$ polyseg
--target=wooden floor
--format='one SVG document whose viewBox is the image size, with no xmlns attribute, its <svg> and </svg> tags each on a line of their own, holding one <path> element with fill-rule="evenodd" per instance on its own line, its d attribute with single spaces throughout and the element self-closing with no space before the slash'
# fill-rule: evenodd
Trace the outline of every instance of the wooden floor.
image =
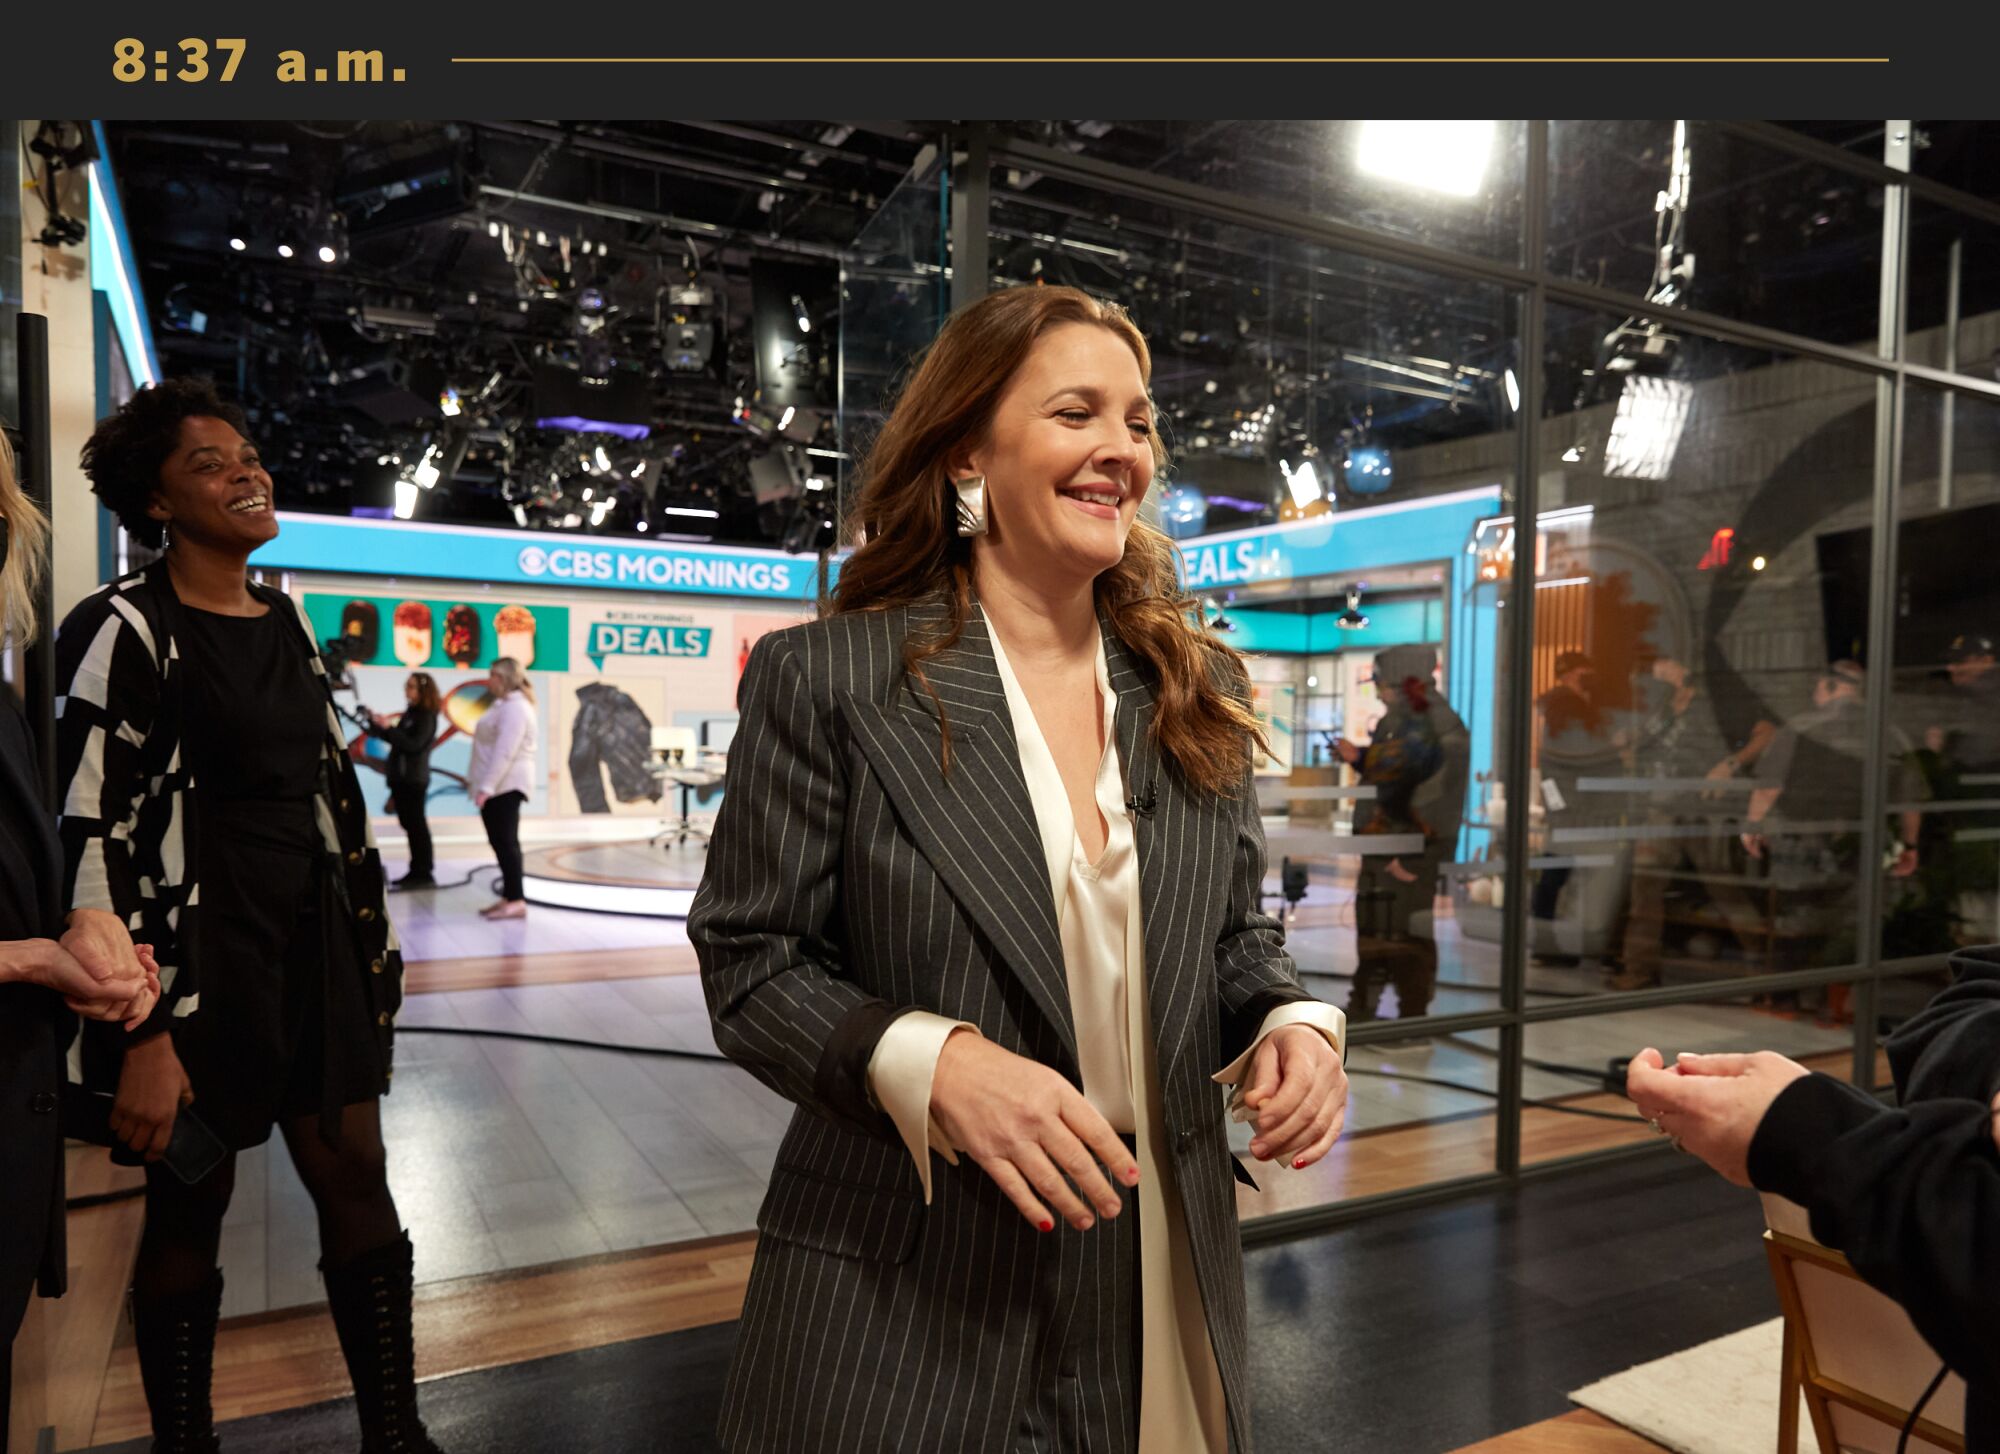
<svg viewBox="0 0 2000 1454">
<path fill-rule="evenodd" d="M 692 946 L 678 945 L 550 954 L 481 956 L 427 960 L 406 964 L 404 984 L 406 994 L 644 978 L 698 973 L 698 966 Z"/>
<path fill-rule="evenodd" d="M 418 1289 L 416 1335 L 420 1377 L 432 1378 L 733 1319 L 740 1310 L 755 1238 L 743 1236 L 574 1260 L 527 1271 L 470 1277 Z M 70 1216 L 72 1288 L 56 1308 L 50 1396 L 60 1451 L 137 1437 L 147 1430 L 146 1409 L 121 1301 L 140 1231 L 141 1205 L 137 1200 L 74 1212 Z M 322 1306 L 226 1320 L 218 1339 L 213 1396 L 218 1420 L 276 1411 L 341 1396 L 348 1388 L 334 1333 Z M 1246 1217 L 1334 1196 L 1361 1196 L 1492 1169 L 1493 1116 L 1488 1114 L 1434 1124 L 1409 1126 L 1346 1140 L 1330 1178 L 1265 1175 L 1266 1194 L 1242 1193 Z M 1523 1150 L 1529 1161 L 1573 1154 L 1652 1135 L 1645 1127 L 1532 1110 L 1523 1119 Z M 101 1151 L 79 1149 L 73 1156 L 72 1193 L 83 1194 L 130 1182 L 134 1174 L 111 1167 Z M 1492 1449 L 1650 1449 L 1640 1444 L 1491 1445 Z M 1630 1109 L 1621 1098 L 1588 1095 L 1579 1105 Z"/>
<path fill-rule="evenodd" d="M 754 1238 L 736 1236 L 560 1262 L 516 1272 L 485 1274 L 424 1286 L 417 1295 L 419 1375 L 438 1377 L 734 1319 L 740 1308 Z M 132 1200 L 72 1212 L 69 1219 L 71 1291 L 60 1303 L 39 1305 L 48 1420 L 63 1451 L 133 1437 L 146 1431 L 146 1412 L 122 1305 L 141 1226 L 142 1204 Z M 1349 1135 L 1323 1164 L 1305 1173 L 1263 1168 L 1263 1193 L 1238 1190 L 1244 1218 L 1409 1188 L 1493 1170 L 1495 1115 L 1485 1109 Z M 344 1394 L 347 1381 L 323 1306 L 227 1320 L 218 1343 L 215 1396 L 218 1418 L 234 1418 L 295 1407 Z M 436 960 L 410 966 L 413 993 L 636 978 L 692 971 L 692 951 L 682 945 L 578 953 Z M 1522 1115 L 1522 1156 L 1530 1164 L 1654 1139 L 1648 1127 L 1625 1120 L 1565 1113 L 1581 1110 L 1629 1117 L 1632 1107 L 1621 1096 L 1594 1092 L 1562 1098 L 1563 1110 L 1529 1106 Z M 1580 1413 L 1477 1446 L 1480 1450 L 1645 1451 L 1655 1447 Z M 111 1167 L 102 1151 L 78 1148 L 71 1153 L 70 1194 L 78 1197 L 136 1183 L 136 1173 Z M 1850 1057 L 1836 1053 L 1807 1059 L 1818 1068 L 1845 1077 Z M 33 1396 L 24 1375 L 16 1401 Z"/>
<path fill-rule="evenodd" d="M 736 1319 L 740 1313 L 755 1238 L 736 1237 L 584 1260 L 538 1271 L 469 1278 L 418 1290 L 414 1317 L 418 1377 L 425 1380 Z M 218 1334 L 212 1399 L 218 1422 L 343 1397 L 350 1388 L 333 1328 L 322 1308 L 232 1320 Z M 143 1436 L 150 1428 L 135 1355 L 128 1336 L 113 1350 L 88 1442 L 109 1443 Z M 64 1430 L 58 1448 L 79 1448 L 71 1430 Z"/>
<path fill-rule="evenodd" d="M 1465 1447 L 1454 1454 L 1661 1454 L 1664 1448 L 1588 1410 L 1579 1410 Z"/>
</svg>

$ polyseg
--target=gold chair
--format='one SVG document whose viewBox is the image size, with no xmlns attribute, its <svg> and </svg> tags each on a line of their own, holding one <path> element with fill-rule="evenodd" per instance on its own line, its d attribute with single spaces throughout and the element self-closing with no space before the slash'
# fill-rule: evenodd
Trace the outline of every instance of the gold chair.
<svg viewBox="0 0 2000 1454">
<path fill-rule="evenodd" d="M 1801 1395 L 1821 1454 L 1894 1454 L 1903 1425 L 1938 1371 L 1940 1361 L 1898 1304 L 1863 1281 L 1842 1254 L 1813 1240 L 1806 1210 L 1780 1197 L 1764 1195 L 1766 1249 L 1784 1316 L 1778 1447 L 1780 1454 L 1797 1454 Z M 1942 1382 L 1916 1422 L 1908 1448 L 1912 1454 L 1964 1454 L 1964 1382 L 1952 1374 Z"/>
</svg>

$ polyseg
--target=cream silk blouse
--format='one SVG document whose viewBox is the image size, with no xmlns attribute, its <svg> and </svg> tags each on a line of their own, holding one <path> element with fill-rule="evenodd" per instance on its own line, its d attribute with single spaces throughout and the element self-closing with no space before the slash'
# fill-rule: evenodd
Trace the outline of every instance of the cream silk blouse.
<svg viewBox="0 0 2000 1454">
<path fill-rule="evenodd" d="M 1151 1454 L 1228 1454 L 1225 1407 L 1167 1148 L 1154 1040 L 1150 1031 L 1137 853 L 1116 746 L 1116 705 L 1101 640 L 1096 664 L 1103 744 L 1095 786 L 1096 803 L 1109 829 L 1105 850 L 1095 865 L 1086 860 L 1060 772 L 996 631 L 988 630 L 1020 747 L 1021 763 L 1042 839 L 1061 938 L 1086 1097 L 1117 1131 L 1134 1136 L 1139 1180 L 1142 1377 L 1139 1445 Z M 932 1077 L 945 1040 L 955 1030 L 974 1026 L 918 1010 L 896 1019 L 877 1046 L 868 1070 L 870 1091 L 895 1124 L 916 1163 L 927 1203 L 931 1194 L 930 1155 L 933 1150 L 955 1165 L 956 1153 L 929 1113 Z M 1257 1044 L 1283 1024 L 1308 1023 L 1343 1050 L 1345 1016 L 1334 1006 L 1308 1001 L 1282 1006 L 1267 1016 L 1252 1047 L 1212 1078 L 1221 1085 L 1238 1086 Z"/>
</svg>

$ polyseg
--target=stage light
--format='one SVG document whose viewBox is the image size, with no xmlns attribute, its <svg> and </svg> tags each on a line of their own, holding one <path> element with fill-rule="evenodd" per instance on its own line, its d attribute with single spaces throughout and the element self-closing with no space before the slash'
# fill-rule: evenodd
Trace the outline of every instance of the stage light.
<svg viewBox="0 0 2000 1454">
<path fill-rule="evenodd" d="M 500 222 L 496 220 L 489 220 L 487 229 L 489 238 L 500 238 L 502 234 L 502 226 Z"/>
<path fill-rule="evenodd" d="M 320 261 L 327 264 L 332 264 L 337 261 L 338 255 L 334 247 L 327 244 L 323 244 L 318 248 L 317 255 Z"/>
<path fill-rule="evenodd" d="M 1657 480 L 1668 479 L 1692 403 L 1692 386 L 1684 382 L 1635 374 L 1625 379 L 1605 450 L 1605 476 Z"/>
<path fill-rule="evenodd" d="M 1309 675 L 1306 680 L 1306 686 L 1310 689 L 1316 689 L 1318 685 L 1318 679 L 1316 675 Z"/>
<path fill-rule="evenodd" d="M 1504 371 L 1503 379 L 1506 397 L 1511 411 L 1518 412 L 1521 401 L 1520 386 L 1515 372 L 1510 367 Z"/>
<path fill-rule="evenodd" d="M 447 386 L 440 395 L 439 405 L 440 413 L 446 417 L 455 417 L 461 414 L 462 410 L 460 398 L 456 390 Z"/>
<path fill-rule="evenodd" d="M 609 473 L 612 468 L 612 462 L 604 446 L 600 445 L 595 447 L 593 454 L 593 458 L 597 468 L 600 472 Z"/>
<path fill-rule="evenodd" d="M 801 296 L 795 293 L 791 299 L 795 314 L 798 328 L 803 335 L 811 332 L 811 322 L 807 308 Z"/>
<path fill-rule="evenodd" d="M 1754 571 L 1763 571 L 1768 566 L 1767 558 L 1761 555 L 1757 555 L 1751 562 L 1751 566 Z"/>
<path fill-rule="evenodd" d="M 1584 457 L 1584 449 L 1578 445 L 1573 445 L 1564 451 L 1561 457 L 1562 461 L 1568 463 L 1577 463 L 1582 461 Z"/>
<path fill-rule="evenodd" d="M 1368 120 L 1362 122 L 1358 158 L 1359 169 L 1366 174 L 1453 196 L 1472 197 L 1481 189 L 1494 144 L 1495 124 L 1492 120 Z"/>
<path fill-rule="evenodd" d="M 642 533 L 649 531 L 649 523 L 643 518 L 636 522 L 636 529 Z"/>
<path fill-rule="evenodd" d="M 427 448 L 424 456 L 411 471 L 409 478 L 418 486 L 426 490 L 433 488 L 441 479 L 441 471 L 434 461 L 440 452 L 437 445 L 433 444 Z"/>
<path fill-rule="evenodd" d="M 234 235 L 229 238 L 228 243 L 230 249 L 239 253 L 247 250 L 247 241 L 239 235 Z"/>
<path fill-rule="evenodd" d="M 1280 466 L 1294 506 L 1302 512 L 1307 506 L 1324 499 L 1324 492 L 1312 459 L 1305 459 L 1295 470 L 1282 460 Z"/>
<path fill-rule="evenodd" d="M 419 488 L 415 481 L 409 478 L 400 478 L 395 481 L 393 513 L 396 519 L 409 520 L 413 518 L 419 494 Z"/>
<path fill-rule="evenodd" d="M 694 507 L 668 506 L 661 510 L 664 515 L 682 518 L 720 519 L 720 511 L 713 509 Z"/>
<path fill-rule="evenodd" d="M 1361 588 L 1357 586 L 1347 591 L 1347 603 L 1345 609 L 1336 617 L 1336 626 L 1343 630 L 1353 630 L 1365 628 L 1369 623 L 1369 618 L 1359 610 Z"/>
<path fill-rule="evenodd" d="M 587 503 L 593 500 L 594 490 L 590 487 L 585 487 L 581 492 L 581 500 Z"/>
<path fill-rule="evenodd" d="M 1161 501 L 1161 519 L 1164 530 L 1171 538 L 1180 539 L 1198 534 L 1206 523 L 1208 500 L 1202 491 L 1190 484 L 1176 483 L 1166 488 Z"/>
<path fill-rule="evenodd" d="M 795 407 L 787 405 L 777 425 L 777 432 L 782 434 L 791 424 L 797 412 Z"/>
<path fill-rule="evenodd" d="M 1347 449 L 1344 460 L 1344 475 L 1348 491 L 1358 495 L 1374 495 L 1387 491 L 1393 483 L 1393 472 L 1390 454 L 1386 448 L 1371 444 L 1354 444 Z"/>
<path fill-rule="evenodd" d="M 592 528 L 600 527 L 613 507 L 614 503 L 610 498 L 595 502 L 592 506 L 590 520 Z"/>
<path fill-rule="evenodd" d="M 280 242 L 275 250 L 280 258 L 289 260 L 295 256 L 295 250 L 289 242 Z"/>
</svg>

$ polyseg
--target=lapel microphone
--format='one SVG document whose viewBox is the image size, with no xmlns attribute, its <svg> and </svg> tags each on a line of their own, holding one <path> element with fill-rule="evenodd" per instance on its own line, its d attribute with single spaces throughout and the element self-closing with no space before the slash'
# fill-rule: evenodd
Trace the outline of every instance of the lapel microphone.
<svg viewBox="0 0 2000 1454">
<path fill-rule="evenodd" d="M 1157 804 L 1157 789 L 1154 783 L 1150 782 L 1127 798 L 1125 805 L 1128 811 L 1136 816 L 1150 819 L 1153 815 Z"/>
</svg>

